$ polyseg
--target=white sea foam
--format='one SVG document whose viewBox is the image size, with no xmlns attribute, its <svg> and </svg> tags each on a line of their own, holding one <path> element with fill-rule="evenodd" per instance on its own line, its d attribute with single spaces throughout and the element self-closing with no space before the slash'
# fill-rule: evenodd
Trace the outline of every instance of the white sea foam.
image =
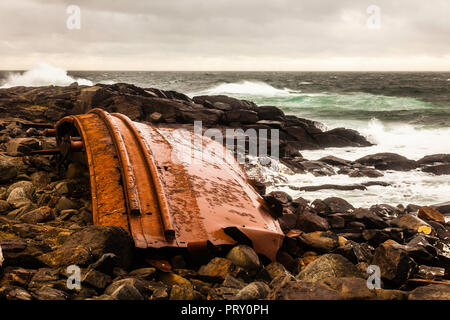
<svg viewBox="0 0 450 320">
<path fill-rule="evenodd" d="M 448 175 L 438 176 L 422 172 L 417 170 L 408 172 L 388 171 L 384 172 L 384 177 L 376 178 L 351 178 L 346 175 L 336 175 L 328 177 L 316 177 L 311 174 L 303 174 L 285 175 L 288 179 L 287 183 L 272 186 L 266 191 L 280 190 L 286 192 L 295 198 L 300 196 L 311 201 L 315 199 L 324 199 L 328 197 L 340 197 L 345 199 L 353 205 L 357 207 L 369 207 L 375 204 L 386 203 L 394 206 L 400 204 L 406 205 L 410 203 L 420 205 L 427 205 L 449 201 L 448 196 L 450 193 L 450 180 Z M 333 190 L 322 190 L 311 192 L 292 190 L 289 185 L 296 187 L 309 186 L 314 186 L 326 184 L 348 185 L 361 183 L 370 181 L 381 181 L 391 183 L 391 186 L 370 186 L 365 190 L 353 190 L 349 191 Z"/>
<path fill-rule="evenodd" d="M 29 70 L 22 73 L 14 73 L 10 74 L 4 83 L 0 88 L 7 88 L 17 86 L 41 86 L 50 85 L 65 86 L 69 85 L 74 82 L 77 82 L 81 85 L 93 85 L 93 83 L 86 79 L 78 78 L 74 78 L 68 75 L 66 70 L 44 63 L 39 63 L 33 67 Z"/>
<path fill-rule="evenodd" d="M 311 160 L 316 160 L 329 154 L 349 160 L 355 160 L 366 155 L 382 152 L 390 152 L 399 154 L 413 160 L 417 160 L 427 155 L 442 153 L 450 153 L 450 143 L 447 142 L 450 135 L 450 128 L 431 128 L 417 127 L 407 124 L 403 124 L 399 123 L 386 125 L 377 119 L 373 119 L 362 126 L 362 122 L 352 123 L 346 126 L 357 130 L 367 138 L 371 142 L 376 144 L 372 146 L 361 148 L 329 148 L 321 150 L 302 151 L 303 156 Z"/>
<path fill-rule="evenodd" d="M 288 96 L 295 91 L 290 90 L 286 88 L 284 89 L 278 89 L 268 84 L 263 82 L 253 81 L 243 81 L 236 83 L 225 83 L 221 84 L 209 89 L 202 91 L 201 94 L 210 95 L 220 94 L 237 95 L 262 96 L 268 97 L 279 96 Z"/>
</svg>

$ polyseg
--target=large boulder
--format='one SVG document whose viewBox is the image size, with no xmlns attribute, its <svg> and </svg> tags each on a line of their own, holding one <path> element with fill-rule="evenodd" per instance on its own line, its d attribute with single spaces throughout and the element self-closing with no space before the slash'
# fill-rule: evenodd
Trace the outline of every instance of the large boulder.
<svg viewBox="0 0 450 320">
<path fill-rule="evenodd" d="M 13 158 L 0 154 L 0 183 L 5 183 L 9 181 L 17 176 L 16 160 Z"/>
<path fill-rule="evenodd" d="M 348 259 L 338 254 L 326 254 L 321 256 L 317 259 L 309 264 L 297 275 L 297 279 L 308 282 L 316 282 L 332 277 L 362 277 L 360 272 L 355 265 L 351 263 Z"/>
<path fill-rule="evenodd" d="M 422 168 L 422 171 L 436 175 L 450 175 L 450 164 L 440 164 L 438 165 L 433 165 Z"/>
<path fill-rule="evenodd" d="M 107 253 L 114 253 L 118 258 L 117 265 L 123 268 L 127 268 L 132 262 L 134 246 L 132 237 L 123 228 L 115 226 L 89 226 L 73 233 L 63 244 L 60 248 L 41 257 L 41 261 L 50 266 L 67 266 L 72 264 L 76 264 L 82 266 L 94 262 Z"/>
<path fill-rule="evenodd" d="M 283 111 L 280 109 L 274 106 L 261 106 L 257 108 L 258 118 L 261 120 L 266 120 L 283 121 L 285 116 Z"/>
<path fill-rule="evenodd" d="M 327 220 L 314 213 L 312 213 L 308 211 L 304 211 L 300 213 L 299 212 L 296 223 L 296 228 L 297 228 L 305 232 L 324 231 L 326 231 L 330 229 L 330 227 Z"/>
<path fill-rule="evenodd" d="M 436 209 L 432 207 L 426 206 L 422 206 L 418 211 L 418 217 L 422 219 L 427 220 L 435 221 L 440 223 L 445 224 L 445 218 L 443 214 Z"/>
<path fill-rule="evenodd" d="M 425 165 L 437 163 L 450 163 L 450 154 L 434 154 L 432 155 L 428 155 L 418 160 L 417 163 L 421 165 Z"/>
<path fill-rule="evenodd" d="M 273 289 L 267 298 L 267 299 L 272 300 L 340 300 L 341 298 L 338 292 L 323 284 L 317 282 L 315 283 L 304 281 L 287 280 L 282 282 L 281 284 Z"/>
<path fill-rule="evenodd" d="M 317 232 L 304 233 L 299 236 L 298 240 L 301 245 L 309 249 L 317 250 L 321 252 L 329 252 L 338 247 L 339 245 L 339 237 L 332 232 L 328 231 L 315 231 Z"/>
<path fill-rule="evenodd" d="M 377 169 L 382 170 L 409 171 L 415 169 L 418 165 L 416 161 L 407 159 L 406 157 L 393 153 L 376 153 L 378 154 L 368 155 L 356 160 L 355 162 L 368 166 L 373 166 Z"/>
<path fill-rule="evenodd" d="M 411 300 L 450 300 L 450 286 L 442 284 L 430 284 L 430 285 L 419 287 L 415 289 L 409 294 L 408 299 Z"/>
<path fill-rule="evenodd" d="M 371 264 L 376 265 L 380 268 L 382 279 L 386 280 L 394 285 L 398 286 L 404 283 L 409 277 L 414 267 L 414 264 L 404 247 L 392 240 L 388 240 L 379 246 L 375 251 Z"/>
<path fill-rule="evenodd" d="M 225 257 L 236 265 L 248 271 L 253 272 L 258 271 L 261 266 L 261 264 L 257 254 L 252 248 L 246 245 L 238 245 L 231 249 Z"/>
</svg>

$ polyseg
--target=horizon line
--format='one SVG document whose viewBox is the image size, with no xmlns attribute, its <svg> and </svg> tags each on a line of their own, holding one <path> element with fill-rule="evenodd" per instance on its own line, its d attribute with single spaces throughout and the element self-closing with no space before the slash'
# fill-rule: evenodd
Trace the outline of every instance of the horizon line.
<svg viewBox="0 0 450 320">
<path fill-rule="evenodd" d="M 379 73 L 386 72 L 401 72 L 405 73 L 410 72 L 420 72 L 424 73 L 443 72 L 450 72 L 450 68 L 449 70 L 288 70 L 290 71 L 282 70 L 131 70 L 109 69 L 67 69 L 66 72 L 200 72 L 263 72 L 322 72 L 374 72 L 372 73 L 379 72 Z M 0 69 L 1 72 L 25 72 L 31 69 Z"/>
</svg>

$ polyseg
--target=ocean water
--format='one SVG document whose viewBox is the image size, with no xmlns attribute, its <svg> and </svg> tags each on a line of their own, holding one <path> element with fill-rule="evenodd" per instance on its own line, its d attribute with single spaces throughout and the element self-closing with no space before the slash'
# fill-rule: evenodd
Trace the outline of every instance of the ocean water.
<svg viewBox="0 0 450 320">
<path fill-rule="evenodd" d="M 450 153 L 450 72 L 389 72 L 163 72 L 67 71 L 45 64 L 40 64 L 27 71 L 0 72 L 0 88 L 21 85 L 34 86 L 51 84 L 67 85 L 75 81 L 87 85 L 98 83 L 112 84 L 118 82 L 132 83 L 145 88 L 151 87 L 182 92 L 190 96 L 205 94 L 223 94 L 253 101 L 259 105 L 276 105 L 286 113 L 322 122 L 329 128 L 344 127 L 358 130 L 376 145 L 365 148 L 332 148 L 314 151 L 302 151 L 303 157 L 313 160 L 326 155 L 334 155 L 351 161 L 366 155 L 381 152 L 394 152 L 416 160 L 426 155 L 438 153 Z M 392 205 L 413 203 L 421 205 L 450 201 L 450 175 L 436 176 L 418 171 L 406 172 L 387 171 L 382 178 L 350 178 L 344 175 L 337 175 L 330 177 L 315 177 L 309 174 L 304 175 L 283 173 L 288 184 L 296 186 L 317 185 L 326 183 L 341 184 L 351 184 L 375 180 L 393 183 L 390 187 L 371 186 L 365 191 L 345 191 L 325 190 L 314 192 L 302 192 L 290 189 L 285 183 L 276 184 L 269 190 L 283 190 L 295 197 L 302 196 L 311 200 L 333 196 L 343 197 L 356 206 L 368 206 L 378 203 L 387 203 Z"/>
</svg>

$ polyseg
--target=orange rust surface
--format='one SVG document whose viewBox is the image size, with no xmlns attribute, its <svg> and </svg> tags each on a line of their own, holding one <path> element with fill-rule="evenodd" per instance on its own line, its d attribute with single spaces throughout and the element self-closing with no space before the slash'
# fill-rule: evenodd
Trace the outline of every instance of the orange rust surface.
<svg viewBox="0 0 450 320">
<path fill-rule="evenodd" d="M 83 142 L 89 165 L 93 206 L 94 223 L 102 225 L 119 225 L 128 230 L 133 236 L 136 246 L 141 248 L 186 247 L 194 243 L 208 242 L 216 245 L 235 244 L 237 240 L 224 231 L 232 227 L 251 241 L 256 251 L 274 260 L 284 236 L 278 224 L 263 205 L 262 199 L 248 183 L 246 174 L 230 153 L 220 144 L 208 138 L 199 139 L 193 133 L 186 131 L 181 135 L 173 129 L 157 129 L 148 124 L 133 122 L 122 114 L 111 114 L 99 109 L 94 109 L 88 114 L 63 118 L 56 126 L 58 145 L 62 148 L 65 140 L 79 136 Z M 192 145 L 192 141 L 201 141 L 195 145 L 194 151 L 184 147 Z M 190 151 L 195 157 L 186 161 L 185 157 Z"/>
</svg>

